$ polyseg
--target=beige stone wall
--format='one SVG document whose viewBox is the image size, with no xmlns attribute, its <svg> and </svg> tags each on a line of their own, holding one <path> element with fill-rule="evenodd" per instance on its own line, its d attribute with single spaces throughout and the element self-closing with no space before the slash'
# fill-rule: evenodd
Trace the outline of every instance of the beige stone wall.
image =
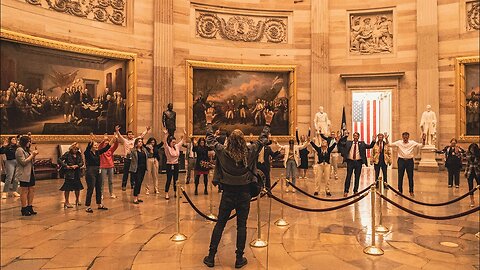
<svg viewBox="0 0 480 270">
<path fill-rule="evenodd" d="M 119 26 L 83 19 L 34 6 L 15 0 L 2 0 L 1 5 L 1 27 L 10 30 L 45 38 L 106 49 L 138 53 L 137 70 L 137 98 L 139 103 L 136 121 L 138 130 L 144 130 L 145 126 L 150 125 L 152 121 L 152 73 L 153 61 L 152 57 L 153 45 L 153 10 L 154 0 L 135 1 L 135 5 L 132 9 L 133 1 L 129 1 L 127 23 L 126 27 Z M 45 144 L 39 147 L 41 157 L 51 157 L 56 159 L 56 144 Z"/>
<path fill-rule="evenodd" d="M 480 52 L 479 47 L 479 31 L 466 31 L 465 18 L 465 0 L 439 0 L 438 10 L 439 46 L 439 55 L 438 59 L 439 77 L 440 111 L 440 126 L 443 128 L 440 130 L 441 136 L 440 145 L 444 145 L 448 144 L 450 139 L 456 136 L 455 132 L 456 126 L 460 123 L 456 114 L 457 110 L 457 100 L 455 82 L 455 57 L 478 56 Z"/>
</svg>

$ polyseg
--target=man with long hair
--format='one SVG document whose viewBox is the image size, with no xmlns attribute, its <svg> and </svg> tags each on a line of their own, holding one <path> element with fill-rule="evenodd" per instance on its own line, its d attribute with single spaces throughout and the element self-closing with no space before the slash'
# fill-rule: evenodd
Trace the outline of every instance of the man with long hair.
<svg viewBox="0 0 480 270">
<path fill-rule="evenodd" d="M 243 132 L 237 129 L 231 132 L 227 139 L 225 146 L 216 141 L 211 123 L 215 116 L 213 109 L 209 108 L 206 112 L 206 116 L 207 130 L 206 134 L 208 146 L 214 149 L 217 159 L 216 177 L 213 178 L 224 188 L 219 208 L 218 219 L 212 233 L 208 256 L 205 257 L 203 261 L 208 267 L 214 267 L 214 258 L 224 229 L 232 210 L 235 209 L 237 216 L 237 230 L 236 257 L 235 268 L 240 268 L 247 264 L 247 258 L 243 257 L 246 239 L 246 227 L 250 206 L 250 202 L 251 198 L 249 185 L 251 182 L 258 181 L 254 178 L 259 153 L 262 147 L 268 143 L 268 136 L 270 132 L 270 126 L 273 116 L 273 111 L 265 114 L 266 125 L 263 130 L 257 141 L 247 146 Z"/>
</svg>

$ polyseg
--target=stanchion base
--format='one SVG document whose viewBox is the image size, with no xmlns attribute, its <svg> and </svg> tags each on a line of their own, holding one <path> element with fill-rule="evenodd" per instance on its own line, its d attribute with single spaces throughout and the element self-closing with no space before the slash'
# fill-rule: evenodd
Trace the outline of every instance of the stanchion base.
<svg viewBox="0 0 480 270">
<path fill-rule="evenodd" d="M 381 248 L 374 246 L 368 246 L 362 251 L 366 254 L 377 256 L 383 255 L 384 253 L 384 252 Z"/>
<path fill-rule="evenodd" d="M 389 231 L 389 229 L 385 226 L 381 225 L 378 225 L 375 227 L 375 231 L 379 233 L 388 233 Z"/>
<path fill-rule="evenodd" d="M 282 218 L 281 218 L 274 222 L 275 225 L 280 227 L 287 226 L 290 224 L 285 220 Z"/>
<path fill-rule="evenodd" d="M 187 238 L 188 237 L 181 233 L 177 233 L 173 235 L 170 239 L 172 241 L 177 242 L 181 242 L 186 240 Z"/>
<path fill-rule="evenodd" d="M 206 215 L 210 218 L 213 219 L 217 219 L 217 216 L 215 214 L 211 213 L 212 214 Z"/>
<path fill-rule="evenodd" d="M 258 239 L 255 240 L 250 243 L 250 245 L 251 247 L 258 248 L 266 247 L 268 244 L 266 240 Z"/>
</svg>

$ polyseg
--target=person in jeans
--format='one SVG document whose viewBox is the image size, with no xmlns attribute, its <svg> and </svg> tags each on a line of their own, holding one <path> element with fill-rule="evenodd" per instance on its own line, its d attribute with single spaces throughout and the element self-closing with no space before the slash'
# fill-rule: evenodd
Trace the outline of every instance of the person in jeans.
<svg viewBox="0 0 480 270">
<path fill-rule="evenodd" d="M 138 137 L 134 137 L 134 135 L 132 131 L 127 131 L 127 136 L 125 137 L 119 133 L 120 128 L 121 127 L 117 125 L 115 128 L 115 133 L 117 136 L 120 142 L 123 144 L 124 148 L 124 162 L 122 182 L 122 191 L 126 191 L 127 181 L 128 181 L 129 171 L 131 160 L 130 153 L 132 148 L 133 150 L 134 146 L 134 143 L 137 138 L 141 138 L 143 139 L 145 135 L 149 132 L 150 128 L 151 127 L 147 127 L 145 131 L 139 136 Z M 134 188 L 134 184 L 133 179 L 130 179 L 131 190 L 132 189 Z"/>
<path fill-rule="evenodd" d="M 69 197 L 70 191 L 74 191 L 76 198 L 76 206 L 80 206 L 80 201 L 79 199 L 80 195 L 80 191 L 84 188 L 81 182 L 80 176 L 81 172 L 80 171 L 84 164 L 83 159 L 78 147 L 78 144 L 75 142 L 70 146 L 68 151 L 61 156 L 58 160 L 58 162 L 62 167 L 65 171 L 64 176 L 65 181 L 60 190 L 64 192 L 64 199 L 65 197 L 64 207 L 65 209 L 74 207 L 69 203 Z"/>
<path fill-rule="evenodd" d="M 159 194 L 158 183 L 159 160 L 160 158 L 159 153 L 159 149 L 163 146 L 163 142 L 157 144 L 156 138 L 152 137 L 147 140 L 145 147 L 148 152 L 147 167 L 147 174 L 148 182 L 145 188 L 146 190 L 146 195 L 150 195 L 150 184 L 152 188 L 153 186 L 153 191 L 155 194 Z"/>
<path fill-rule="evenodd" d="M 398 189 L 402 194 L 403 190 L 403 178 L 406 170 L 407 174 L 409 183 L 409 190 L 410 196 L 414 197 L 414 180 L 413 176 L 414 172 L 414 161 L 415 149 L 423 145 L 422 143 L 419 143 L 413 140 L 409 140 L 409 132 L 402 132 L 402 140 L 398 140 L 390 144 L 391 147 L 398 147 L 398 161 L 397 159 L 398 166 Z"/>
<path fill-rule="evenodd" d="M 320 195 L 319 194 L 320 183 L 325 182 L 325 190 L 326 196 L 332 196 L 329 188 L 330 184 L 330 171 L 331 167 L 330 162 L 330 156 L 333 150 L 336 146 L 336 142 L 335 142 L 329 146 L 328 142 L 326 140 L 322 140 L 320 148 L 312 140 L 310 143 L 317 153 L 318 159 L 314 169 L 315 173 L 315 189 L 314 196 Z"/>
<path fill-rule="evenodd" d="M 391 166 L 391 150 L 388 143 L 388 135 L 380 133 L 377 136 L 377 141 L 374 146 L 372 150 L 371 157 L 371 162 L 374 164 L 375 178 L 376 183 L 378 184 L 379 174 L 380 176 L 380 170 L 382 170 L 383 179 L 384 183 L 388 183 L 387 174 L 387 169 L 390 164 Z"/>
<path fill-rule="evenodd" d="M 109 150 L 111 144 L 103 144 L 104 146 L 99 150 L 99 144 L 95 142 L 95 138 L 93 134 L 91 134 L 91 140 L 88 144 L 84 152 L 86 168 L 86 178 L 87 188 L 85 204 L 87 213 L 94 213 L 90 206 L 94 188 L 95 189 L 96 197 L 96 202 L 99 210 L 107 210 L 109 209 L 102 204 L 102 175 L 100 169 L 100 156 Z"/>
<path fill-rule="evenodd" d="M 266 124 L 258 140 L 248 146 L 245 140 L 243 132 L 237 129 L 231 132 L 228 138 L 225 146 L 217 142 L 213 133 L 212 122 L 214 116 L 211 108 L 206 111 L 206 117 L 207 129 L 206 133 L 207 139 L 207 146 L 214 149 L 217 159 L 216 176 L 215 178 L 223 188 L 222 198 L 219 207 L 218 220 L 213 230 L 209 247 L 209 252 L 202 262 L 209 267 L 214 267 L 215 263 L 215 257 L 225 226 L 232 211 L 235 209 L 237 216 L 237 226 L 236 255 L 235 268 L 240 268 L 248 263 L 247 259 L 243 256 L 245 245 L 247 232 L 246 228 L 250 205 L 251 198 L 249 185 L 252 181 L 256 181 L 253 175 L 256 171 L 256 165 L 261 147 L 268 143 L 268 135 L 270 131 L 270 126 L 273 116 L 273 112 L 266 113 L 265 118 Z"/>
<path fill-rule="evenodd" d="M 194 144 L 195 146 L 195 141 L 193 137 L 191 135 L 190 137 L 187 142 L 188 143 L 183 144 L 183 147 L 186 148 L 186 155 L 185 155 L 187 163 L 187 170 L 186 175 L 185 184 L 189 184 L 191 179 L 191 175 L 194 170 L 196 162 L 196 154 L 193 150 Z"/>
<path fill-rule="evenodd" d="M 467 160 L 467 164 L 465 172 L 465 177 L 467 178 L 469 190 L 473 190 L 474 186 L 473 180 L 475 179 L 477 185 L 480 185 L 480 150 L 478 144 L 474 143 L 473 143 L 469 145 L 468 150 L 466 154 Z M 474 195 L 472 191 L 470 194 L 470 201 L 471 199 L 470 207 L 474 207 L 475 206 Z"/>
<path fill-rule="evenodd" d="M 284 151 L 284 166 L 286 169 L 286 179 L 290 180 L 295 186 L 296 183 L 296 178 L 297 168 L 300 164 L 300 150 L 305 149 L 309 143 L 309 140 L 306 140 L 303 144 L 299 145 L 295 145 L 294 140 L 289 140 L 289 145 L 280 145 L 277 141 L 276 143 L 278 147 Z M 286 192 L 289 192 L 289 186 L 287 182 Z M 292 189 L 292 192 L 295 192 L 295 189 Z"/>
<path fill-rule="evenodd" d="M 31 141 L 30 137 L 26 136 L 21 136 L 19 142 L 19 147 L 16 149 L 15 156 L 17 163 L 17 175 L 20 182 L 20 186 L 21 212 L 22 216 L 28 216 L 38 214 L 33 209 L 34 190 L 35 183 L 34 164 L 34 160 L 38 153 L 36 149 L 32 151 L 30 149 L 31 145 Z"/>
<path fill-rule="evenodd" d="M 102 182 L 102 194 L 104 194 L 103 189 L 104 191 L 104 181 L 108 178 L 108 186 L 110 197 L 115 200 L 116 196 L 113 192 L 113 187 L 114 165 L 114 153 L 118 146 L 118 139 L 116 134 L 110 143 L 111 147 L 107 151 L 100 155 L 100 166 Z M 100 149 L 104 148 L 107 144 L 109 140 L 107 136 L 105 136 L 103 142 L 97 147 Z M 113 141 L 113 146 L 112 144 Z"/>
<path fill-rule="evenodd" d="M 6 154 L 5 166 L 5 170 L 6 174 L 5 185 L 1 196 L 2 200 L 7 198 L 9 192 L 12 192 L 13 197 L 20 197 L 20 195 L 17 191 L 18 183 L 18 177 L 15 173 L 17 165 L 16 156 L 15 158 L 16 149 L 18 148 L 17 143 L 17 137 L 9 137 L 8 140 L 5 140 L 3 145 L 0 149 L 0 154 Z"/>
<path fill-rule="evenodd" d="M 359 132 L 353 132 L 353 140 L 347 140 L 347 135 L 340 139 L 338 143 L 339 147 L 339 150 L 344 158 L 347 162 L 347 172 L 345 180 L 344 191 L 344 197 L 347 197 L 350 188 L 352 175 L 355 174 L 353 192 L 357 194 L 359 187 L 359 182 L 363 164 L 368 166 L 366 154 L 366 149 L 370 149 L 374 147 L 375 143 L 375 135 L 372 139 L 372 142 L 369 144 L 359 140 L 360 136 Z"/>
<path fill-rule="evenodd" d="M 169 198 L 169 189 L 173 177 L 173 186 L 175 193 L 175 198 L 177 189 L 176 185 L 178 178 L 179 168 L 179 164 L 180 148 L 183 143 L 183 135 L 180 140 L 177 144 L 176 138 L 173 136 L 167 136 L 168 132 L 167 130 L 164 130 L 165 136 L 167 138 L 164 146 L 166 158 L 166 168 L 167 178 L 165 186 L 165 199 L 168 200 Z M 185 130 L 183 134 L 186 134 Z"/>
<path fill-rule="evenodd" d="M 465 152 L 462 148 L 457 145 L 457 141 L 454 137 L 450 141 L 450 146 L 447 146 L 440 151 L 436 151 L 436 153 L 445 154 L 445 166 L 448 172 L 448 187 L 451 188 L 453 187 L 453 183 L 455 182 L 455 187 L 459 189 L 459 183 L 460 173 L 462 165 L 462 157 Z"/>
<path fill-rule="evenodd" d="M 131 161 L 129 171 L 133 180 L 134 185 L 133 194 L 133 203 L 136 205 L 144 201 L 138 198 L 141 191 L 141 186 L 147 170 L 147 164 L 148 152 L 146 148 L 144 147 L 142 138 L 137 138 L 134 142 L 134 147 L 131 151 Z"/>
</svg>

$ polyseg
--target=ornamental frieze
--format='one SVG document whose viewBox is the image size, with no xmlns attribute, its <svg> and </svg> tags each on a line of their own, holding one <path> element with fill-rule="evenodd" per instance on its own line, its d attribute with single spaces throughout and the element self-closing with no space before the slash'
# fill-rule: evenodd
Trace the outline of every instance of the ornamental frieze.
<svg viewBox="0 0 480 270">
<path fill-rule="evenodd" d="M 125 26 L 126 24 L 126 0 L 19 0 L 21 1 L 33 5 L 58 12 L 67 14 L 78 17 L 116 25 Z"/>
<path fill-rule="evenodd" d="M 466 21 L 467 19 L 466 25 L 467 31 L 471 31 L 480 30 L 480 2 L 476 1 L 469 1 L 471 2 L 466 2 Z"/>
<path fill-rule="evenodd" d="M 201 11 L 196 11 L 196 36 L 199 37 L 209 39 L 221 39 L 233 41 L 254 42 L 277 43 L 287 43 L 287 17 L 272 17 L 260 16 L 242 15 L 226 14 Z"/>
<path fill-rule="evenodd" d="M 372 13 L 351 13 L 349 22 L 350 24 L 350 42 L 349 46 L 350 54 L 355 55 L 392 53 L 394 46 L 393 15 L 393 11 L 389 11 Z"/>
</svg>

